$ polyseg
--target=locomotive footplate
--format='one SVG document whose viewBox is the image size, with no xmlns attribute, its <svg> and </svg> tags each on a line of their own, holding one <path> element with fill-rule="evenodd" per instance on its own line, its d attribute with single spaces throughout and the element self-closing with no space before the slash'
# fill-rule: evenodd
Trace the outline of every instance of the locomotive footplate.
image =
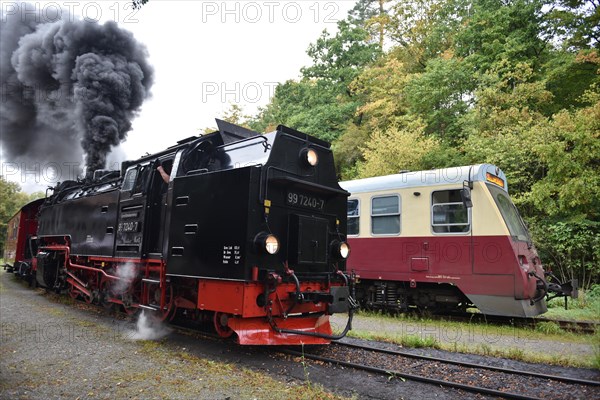
<svg viewBox="0 0 600 400">
<path fill-rule="evenodd" d="M 243 345 L 297 345 L 300 337 L 302 343 L 306 345 L 314 345 L 327 344 L 332 341 L 325 337 L 308 336 L 301 334 L 317 334 L 325 336 L 332 335 L 332 329 L 327 315 L 314 316 L 297 318 L 273 318 L 279 328 L 296 332 L 290 333 L 285 332 L 279 333 L 273 330 L 272 325 L 263 318 L 245 318 L 233 317 L 228 320 L 228 326 L 237 334 L 239 343 Z"/>
</svg>

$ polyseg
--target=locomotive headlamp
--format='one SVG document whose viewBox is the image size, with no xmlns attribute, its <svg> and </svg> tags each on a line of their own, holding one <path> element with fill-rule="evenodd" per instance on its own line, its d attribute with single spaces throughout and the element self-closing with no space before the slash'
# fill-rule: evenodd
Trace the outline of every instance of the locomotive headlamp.
<svg viewBox="0 0 600 400">
<path fill-rule="evenodd" d="M 261 232 L 256 236 L 255 241 L 256 246 L 257 245 L 258 249 L 264 251 L 269 254 L 276 254 L 279 250 L 280 246 L 279 241 L 275 235 L 265 232 Z"/>
<path fill-rule="evenodd" d="M 340 241 L 336 240 L 332 243 L 332 251 L 334 255 L 335 256 L 342 259 L 347 259 L 350 253 L 350 247 L 348 243 L 344 241 Z"/>
<path fill-rule="evenodd" d="M 309 148 L 305 148 L 301 150 L 300 156 L 301 160 L 305 165 L 313 167 L 317 165 L 319 160 L 317 152 L 313 149 Z"/>
</svg>

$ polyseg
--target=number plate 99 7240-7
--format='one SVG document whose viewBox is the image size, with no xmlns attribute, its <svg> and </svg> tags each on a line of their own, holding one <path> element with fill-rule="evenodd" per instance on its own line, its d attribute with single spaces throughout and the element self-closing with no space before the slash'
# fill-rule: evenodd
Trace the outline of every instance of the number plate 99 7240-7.
<svg viewBox="0 0 600 400">
<path fill-rule="evenodd" d="M 324 200 L 314 196 L 310 196 L 293 192 L 287 192 L 286 203 L 287 205 L 303 207 L 318 210 L 322 210 L 324 206 L 325 202 Z"/>
</svg>

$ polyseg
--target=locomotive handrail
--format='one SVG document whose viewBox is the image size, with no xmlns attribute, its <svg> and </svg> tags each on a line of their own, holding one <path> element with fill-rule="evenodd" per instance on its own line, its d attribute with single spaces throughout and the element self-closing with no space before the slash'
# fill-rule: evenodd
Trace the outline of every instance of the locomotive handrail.
<svg viewBox="0 0 600 400">
<path fill-rule="evenodd" d="M 266 142 L 262 145 L 265 147 L 265 152 L 269 149 L 270 145 L 268 142 L 268 138 L 266 136 L 262 135 L 258 134 L 260 135 L 245 138 L 232 142 L 221 145 L 215 147 L 215 149 L 223 148 L 244 142 L 256 139 L 260 139 L 264 142 Z"/>
<path fill-rule="evenodd" d="M 327 143 L 317 138 L 313 137 L 311 141 L 307 140 L 308 135 L 300 133 L 300 132 L 288 127 L 282 125 L 278 125 L 277 129 L 281 134 L 282 136 L 286 136 L 298 141 L 304 142 L 305 143 L 309 143 L 314 146 L 331 152 L 331 148 L 319 143 Z M 293 134 L 302 135 L 306 138 L 303 139 Z"/>
</svg>

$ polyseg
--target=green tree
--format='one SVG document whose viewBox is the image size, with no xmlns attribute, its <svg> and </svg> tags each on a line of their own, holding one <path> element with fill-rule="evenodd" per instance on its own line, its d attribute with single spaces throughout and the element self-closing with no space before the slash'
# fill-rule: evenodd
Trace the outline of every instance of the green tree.
<svg viewBox="0 0 600 400">
<path fill-rule="evenodd" d="M 547 23 L 548 36 L 552 38 L 555 42 L 559 42 L 563 48 L 570 49 L 582 49 L 593 48 L 600 49 L 600 2 L 597 0 L 555 0 L 547 3 L 551 7 L 545 16 Z"/>
<path fill-rule="evenodd" d="M 592 106 L 574 111 L 563 110 L 556 114 L 547 130 L 550 138 L 536 146 L 534 150 L 539 158 L 547 167 L 545 175 L 532 185 L 532 200 L 540 212 L 553 217 L 560 216 L 564 219 L 582 219 L 592 221 L 600 221 L 600 93 L 589 91 L 587 96 L 596 100 Z"/>
<path fill-rule="evenodd" d="M 538 219 L 531 221 L 532 233 L 535 239 L 536 245 L 547 271 L 552 271 L 562 282 L 577 278 L 581 288 L 588 289 L 600 280 L 600 223 L 588 220 L 570 221 Z"/>
<path fill-rule="evenodd" d="M 338 22 L 338 32 L 333 36 L 326 31 L 313 43 L 309 47 L 307 51 L 312 60 L 311 65 L 301 69 L 303 77 L 300 81 L 288 81 L 277 86 L 273 98 L 269 104 L 261 110 L 258 116 L 249 123 L 252 128 L 258 130 L 268 128 L 280 123 L 305 131 L 325 140 L 332 141 L 341 135 L 347 123 L 352 119 L 359 104 L 358 100 L 349 89 L 349 85 L 364 68 L 378 58 L 381 53 L 377 43 L 372 41 L 368 32 L 364 27 L 365 19 L 369 18 L 372 14 L 368 7 L 368 2 L 362 2 L 347 19 Z"/>
<path fill-rule="evenodd" d="M 412 120 L 407 118 L 400 126 L 373 132 L 370 139 L 366 144 L 364 151 L 364 163 L 360 165 L 359 177 L 363 178 L 382 175 L 395 174 L 402 170 L 421 170 L 429 167 L 422 162 L 427 154 L 438 150 L 439 142 L 435 139 L 424 135 L 425 124 L 419 120 Z"/>
<path fill-rule="evenodd" d="M 382 131 L 400 126 L 407 111 L 407 105 L 404 99 L 403 90 L 409 78 L 402 63 L 391 54 L 379 60 L 375 65 L 364 70 L 351 84 L 349 88 L 360 105 L 357 109 L 353 119 L 346 121 L 343 134 L 335 141 L 333 146 L 338 167 L 344 180 L 356 178 L 359 171 L 357 163 L 364 161 L 363 151 L 373 132 Z"/>
<path fill-rule="evenodd" d="M 16 183 L 7 181 L 4 177 L 0 175 L 0 248 L 3 252 L 7 229 L 7 224 L 10 218 L 24 205 L 33 200 L 44 197 L 44 193 L 40 192 L 36 192 L 30 195 L 22 192 L 20 186 Z"/>
<path fill-rule="evenodd" d="M 586 51 L 581 51 L 577 53 L 562 50 L 554 52 L 552 56 L 544 65 L 544 79 L 547 89 L 554 95 L 554 100 L 550 106 L 546 111 L 546 115 L 551 115 L 563 109 L 582 108 L 591 104 L 583 94 L 594 85 L 600 83 L 600 76 L 597 72 L 600 61 L 596 50 Z"/>
<path fill-rule="evenodd" d="M 405 92 L 411 112 L 423 119 L 427 123 L 426 134 L 443 137 L 450 142 L 457 142 L 463 138 L 463 130 L 460 124 L 460 117 L 466 113 L 473 100 L 473 91 L 476 85 L 471 68 L 464 62 L 455 58 L 436 58 L 428 62 L 424 72 L 418 75 L 407 84 Z"/>
<path fill-rule="evenodd" d="M 464 116 L 461 121 L 467 137 L 463 145 L 466 156 L 469 163 L 489 162 L 501 167 L 507 175 L 511 196 L 525 215 L 535 215 L 535 208 L 531 203 L 531 187 L 535 181 L 543 177 L 547 168 L 545 163 L 535 155 L 535 147 L 551 140 L 552 136 L 549 130 L 549 119 L 540 110 L 552 102 L 552 94 L 547 91 L 543 82 L 529 82 L 533 72 L 527 64 L 519 65 L 510 72 L 505 71 L 504 79 L 500 79 L 493 71 L 481 80 L 486 83 L 476 92 L 477 102 L 469 113 Z"/>
<path fill-rule="evenodd" d="M 496 66 L 501 62 L 509 73 L 517 63 L 525 63 L 531 66 L 532 70 L 537 72 L 547 56 L 549 47 L 547 43 L 543 38 L 543 18 L 542 9 L 545 3 L 541 0 L 519 0 L 508 2 L 501 0 L 473 0 L 470 5 L 469 15 L 463 22 L 464 26 L 455 36 L 454 50 L 457 57 L 463 58 L 472 68 L 474 72 L 486 72 L 494 69 L 502 76 L 504 71 Z"/>
<path fill-rule="evenodd" d="M 452 51 L 456 33 L 461 29 L 469 8 L 465 0 L 416 0 L 408 2 L 401 1 L 396 3 L 392 7 L 388 33 L 392 42 L 396 44 L 394 50 L 399 58 L 408 68 L 409 72 L 422 72 L 425 68 L 428 61 L 441 56 L 447 58 Z"/>
<path fill-rule="evenodd" d="M 251 128 L 258 131 L 268 131 L 273 129 L 279 124 L 283 124 L 313 135 L 325 140 L 332 141 L 338 137 L 343 130 L 348 120 L 352 118 L 357 105 L 345 99 L 337 93 L 334 87 L 321 80 L 314 80 L 304 79 L 298 82 L 291 80 L 277 86 L 272 100 L 260 113 L 259 117 L 249 122 Z"/>
</svg>

